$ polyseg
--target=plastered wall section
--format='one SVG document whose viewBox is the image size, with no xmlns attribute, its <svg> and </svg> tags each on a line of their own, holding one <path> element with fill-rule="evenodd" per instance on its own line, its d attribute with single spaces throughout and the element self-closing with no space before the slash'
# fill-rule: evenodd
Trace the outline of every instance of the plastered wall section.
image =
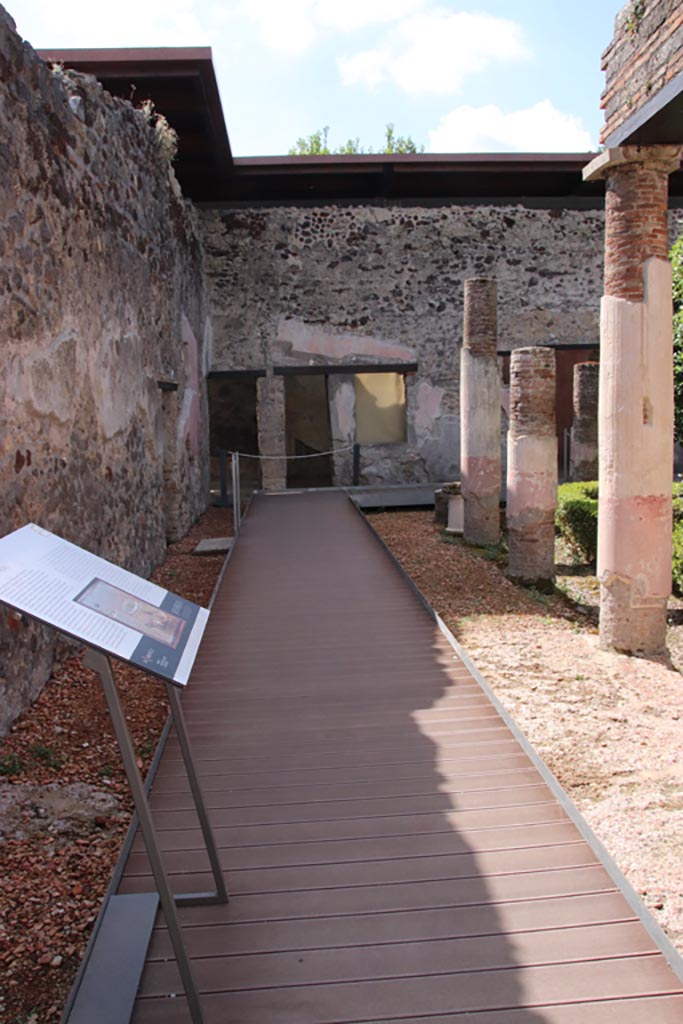
<svg viewBox="0 0 683 1024">
<path fill-rule="evenodd" d="M 334 205 L 202 210 L 214 329 L 214 370 L 258 369 L 268 365 L 295 365 L 417 362 L 418 371 L 406 379 L 407 437 L 405 444 L 362 448 L 362 481 L 370 483 L 450 480 L 459 475 L 459 351 L 462 340 L 463 284 L 466 277 L 495 276 L 498 282 L 499 348 L 506 349 L 541 343 L 598 343 L 599 304 L 602 291 L 603 219 L 601 211 L 533 209 L 522 206 L 366 206 Z M 330 376 L 332 435 L 337 445 L 353 442 L 353 391 L 346 381 Z M 339 483 L 350 473 L 351 460 L 344 456 L 335 461 Z"/>
<path fill-rule="evenodd" d="M 630 0 L 617 15 L 613 40 L 603 53 L 602 68 L 607 77 L 601 104 L 605 113 L 605 124 L 600 138 L 603 142 L 674 77 L 683 71 L 683 6 L 679 0 Z"/>
<path fill-rule="evenodd" d="M 210 342 L 204 290 L 200 238 L 194 209 L 183 200 L 168 160 L 161 153 L 155 131 L 141 112 L 104 92 L 94 78 L 51 70 L 16 33 L 10 16 L 0 7 L 0 395 L 0 530 L 3 535 L 30 520 L 144 576 L 164 557 L 166 542 L 182 535 L 205 505 L 208 491 L 205 382 Z M 31 627 L 10 634 L 0 608 L 0 732 L 38 692 L 51 667 L 54 637 Z M 176 391 L 160 391 L 158 380 L 177 385 Z"/>
</svg>

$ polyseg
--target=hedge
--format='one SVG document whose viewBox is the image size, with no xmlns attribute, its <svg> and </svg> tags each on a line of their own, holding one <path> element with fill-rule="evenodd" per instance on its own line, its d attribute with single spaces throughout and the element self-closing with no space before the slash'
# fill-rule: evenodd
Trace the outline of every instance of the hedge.
<svg viewBox="0 0 683 1024">
<path fill-rule="evenodd" d="M 597 554 L 598 492 L 597 481 L 562 484 L 558 489 L 558 501 L 555 519 L 556 529 L 563 538 L 576 558 L 588 562 L 594 562 Z"/>
<path fill-rule="evenodd" d="M 672 579 L 672 588 L 675 595 L 683 596 L 683 522 L 678 521 L 674 521 L 673 536 Z"/>
<path fill-rule="evenodd" d="M 555 521 L 557 531 L 563 538 L 575 556 L 587 562 L 595 561 L 597 553 L 598 491 L 598 482 L 580 482 L 560 485 L 558 489 L 558 502 Z M 673 546 L 672 569 L 673 590 L 676 595 L 683 595 L 683 483 L 673 483 Z"/>
</svg>

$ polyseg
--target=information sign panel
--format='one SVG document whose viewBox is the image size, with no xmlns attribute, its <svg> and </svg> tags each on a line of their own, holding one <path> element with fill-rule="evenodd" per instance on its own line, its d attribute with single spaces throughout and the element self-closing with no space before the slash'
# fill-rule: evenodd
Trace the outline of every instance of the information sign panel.
<svg viewBox="0 0 683 1024">
<path fill-rule="evenodd" d="M 0 601 L 73 637 L 94 648 L 137 665 L 167 681 L 182 686 L 186 684 L 209 616 L 208 610 L 133 574 L 33 524 L 30 524 L 0 539 Z"/>
</svg>

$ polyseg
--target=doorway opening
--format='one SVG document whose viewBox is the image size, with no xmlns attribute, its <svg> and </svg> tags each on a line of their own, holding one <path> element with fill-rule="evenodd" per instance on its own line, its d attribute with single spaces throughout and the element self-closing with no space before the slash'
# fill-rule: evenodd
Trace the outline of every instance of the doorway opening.
<svg viewBox="0 0 683 1024">
<path fill-rule="evenodd" d="M 208 377 L 208 388 L 210 439 L 211 489 L 212 495 L 220 494 L 220 452 L 236 451 L 258 455 L 258 438 L 256 404 L 256 375 L 235 377 Z M 258 459 L 241 459 L 240 464 L 240 474 L 243 493 L 248 493 L 260 487 L 260 468 Z"/>
</svg>

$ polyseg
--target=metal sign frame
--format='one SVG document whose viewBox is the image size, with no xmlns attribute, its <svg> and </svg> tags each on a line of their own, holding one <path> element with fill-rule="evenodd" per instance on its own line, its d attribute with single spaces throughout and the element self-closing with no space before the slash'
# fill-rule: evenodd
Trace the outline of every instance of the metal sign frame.
<svg viewBox="0 0 683 1024">
<path fill-rule="evenodd" d="M 183 984 L 193 1024 L 203 1024 L 204 1020 L 198 991 L 195 984 L 177 913 L 177 905 L 202 905 L 228 902 L 228 894 L 205 804 L 193 760 L 187 731 L 176 687 L 171 683 L 165 683 L 173 722 L 181 750 L 216 887 L 214 892 L 173 894 L 163 864 L 149 804 L 137 762 L 135 752 L 115 683 L 109 657 L 101 652 L 87 647 L 83 663 L 99 676 L 109 711 L 138 818 L 146 849 Z"/>
</svg>

